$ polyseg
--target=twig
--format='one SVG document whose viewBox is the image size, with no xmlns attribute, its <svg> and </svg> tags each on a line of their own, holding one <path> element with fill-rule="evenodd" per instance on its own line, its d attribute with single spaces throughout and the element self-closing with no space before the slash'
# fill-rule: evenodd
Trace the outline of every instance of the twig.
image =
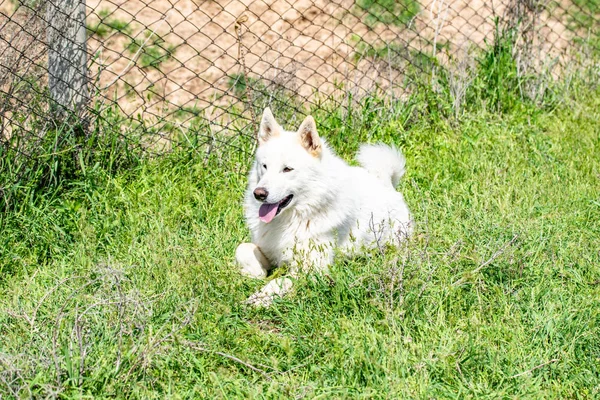
<svg viewBox="0 0 600 400">
<path fill-rule="evenodd" d="M 268 380 L 272 379 L 265 371 L 250 364 L 234 356 L 218 351 L 214 351 L 201 346 L 196 343 L 189 341 L 185 341 L 184 343 L 191 348 L 195 350 L 216 354 L 223 357 L 243 365 L 252 370 L 259 373 Z"/>
<path fill-rule="evenodd" d="M 117 306 L 118 310 L 119 327 L 117 355 L 116 366 L 115 370 L 118 371 L 120 367 L 122 354 L 123 334 L 124 329 L 123 324 L 123 320 L 126 310 L 126 302 L 125 304 L 126 297 L 123 292 L 120 277 L 118 274 L 114 274 L 115 284 L 116 285 L 120 301 Z"/>
<path fill-rule="evenodd" d="M 501 248 L 497 251 L 485 262 L 479 266 L 479 267 L 472 271 L 472 273 L 476 273 L 480 271 L 480 270 L 488 265 L 492 262 L 500 255 L 510 246 L 515 242 L 518 237 L 517 233 L 514 237 Z"/>
<path fill-rule="evenodd" d="M 59 310 L 58 314 L 55 321 L 54 331 L 53 332 L 51 341 L 52 345 L 52 354 L 56 371 L 56 379 L 58 387 L 61 388 L 62 384 L 60 364 L 58 353 L 58 339 L 62 320 L 65 315 L 65 309 L 67 306 L 79 292 L 92 285 L 99 281 L 102 278 L 96 278 L 86 283 L 80 287 L 73 290 Z"/>
<path fill-rule="evenodd" d="M 149 358 L 159 347 L 163 343 L 167 341 L 172 340 L 175 334 L 182 330 L 192 322 L 195 313 L 197 308 L 194 304 L 188 311 L 183 321 L 181 321 L 180 325 L 174 328 L 167 334 L 161 338 L 153 342 L 148 343 L 148 347 L 141 350 L 138 355 L 137 359 L 134 361 L 125 375 L 125 381 L 127 381 L 135 369 L 141 364 L 144 369 L 146 363 Z"/>
<path fill-rule="evenodd" d="M 82 278 L 85 276 L 75 276 L 71 277 L 68 277 L 63 279 L 57 284 L 45 293 L 42 297 L 38 303 L 35 308 L 32 316 L 30 322 L 32 329 L 33 329 L 37 314 L 43 302 L 56 290 L 65 283 L 70 280 L 73 280 Z"/>
<path fill-rule="evenodd" d="M 207 120 L 209 125 L 210 141 L 205 154 L 204 163 L 205 167 L 207 165 L 212 151 L 215 143 L 215 138 L 217 135 L 214 122 L 213 113 L 214 106 L 211 105 L 204 110 L 206 120 Z"/>
<path fill-rule="evenodd" d="M 83 384 L 83 379 L 85 368 L 86 350 L 84 342 L 83 333 L 83 328 L 80 323 L 78 312 L 80 306 L 76 303 L 75 310 L 74 331 L 76 336 L 79 349 L 80 362 L 79 365 L 79 375 L 77 380 L 77 384 L 80 388 Z"/>
<path fill-rule="evenodd" d="M 532 372 L 535 370 L 539 369 L 548 365 L 555 362 L 556 362 L 560 360 L 557 358 L 550 360 L 535 367 L 515 375 L 511 376 L 511 378 L 515 378 Z"/>
<path fill-rule="evenodd" d="M 369 227 L 371 230 L 374 236 L 376 244 L 377 244 L 377 248 L 382 256 L 385 254 L 385 250 L 384 245 L 381 241 L 383 234 L 384 227 L 381 223 L 379 227 L 379 232 L 376 231 L 376 228 L 374 220 L 374 215 L 372 212 L 369 221 Z"/>
<path fill-rule="evenodd" d="M 402 306 L 404 297 L 403 295 L 404 287 L 403 289 L 404 273 L 406 258 L 402 263 L 400 270 L 398 272 L 398 265 L 399 259 L 397 255 L 392 262 L 392 266 L 390 270 L 391 274 L 390 279 L 390 286 L 388 302 L 388 307 L 391 312 L 394 307 L 394 292 L 397 290 L 399 292 L 400 300 L 400 306 Z M 395 286 L 396 282 L 397 282 L 399 286 L 396 290 Z M 397 275 L 399 272 L 399 276 Z"/>
<path fill-rule="evenodd" d="M 1 353 L 0 355 L 0 364 L 5 368 L 2 374 L 0 374 L 0 381 L 4 383 L 4 385 L 11 393 L 14 398 L 19 398 L 18 394 L 21 388 L 21 387 L 15 389 L 13 386 L 17 378 L 13 379 L 9 381 L 11 373 L 17 375 L 18 379 L 21 379 L 22 383 L 24 380 L 19 371 L 17 367 L 13 366 L 11 360 L 5 359 Z M 4 377 L 5 374 L 8 375 L 8 379 Z M 31 395 L 31 391 L 29 391 L 30 397 Z"/>
<path fill-rule="evenodd" d="M 515 242 L 518 237 L 518 234 L 515 234 L 513 238 L 508 242 L 506 243 L 498 250 L 486 261 L 470 272 L 470 275 L 474 275 L 480 271 L 485 267 L 490 264 L 499 256 L 509 247 Z M 465 278 L 464 277 L 453 283 L 453 286 L 457 286 L 465 282 Z"/>
</svg>

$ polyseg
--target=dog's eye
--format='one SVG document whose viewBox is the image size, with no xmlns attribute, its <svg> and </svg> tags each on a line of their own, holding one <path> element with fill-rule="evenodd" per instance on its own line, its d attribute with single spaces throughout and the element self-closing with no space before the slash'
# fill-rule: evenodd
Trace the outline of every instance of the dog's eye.
<svg viewBox="0 0 600 400">
<path fill-rule="evenodd" d="M 286 166 L 283 170 L 283 172 L 289 172 L 293 171 L 293 168 L 287 167 Z"/>
<path fill-rule="evenodd" d="M 266 164 L 262 164 L 262 167 L 266 170 L 267 169 L 267 165 Z"/>
</svg>

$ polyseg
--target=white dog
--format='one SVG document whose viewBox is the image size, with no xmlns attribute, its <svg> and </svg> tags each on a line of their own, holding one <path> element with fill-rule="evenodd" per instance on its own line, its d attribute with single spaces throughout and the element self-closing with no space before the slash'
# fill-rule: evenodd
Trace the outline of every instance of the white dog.
<svg viewBox="0 0 600 400">
<path fill-rule="evenodd" d="M 264 111 L 258 138 L 259 144 L 254 165 L 249 175 L 249 182 L 245 200 L 245 213 L 253 243 L 241 243 L 236 250 L 236 258 L 243 274 L 262 279 L 273 266 L 288 265 L 292 276 L 301 271 L 324 271 L 333 260 L 335 248 L 348 255 L 357 254 L 361 249 L 388 244 L 398 245 L 412 230 L 410 213 L 402 195 L 394 189 L 405 171 L 405 161 L 399 150 L 385 145 L 362 145 L 357 158 L 362 167 L 350 166 L 335 154 L 318 135 L 314 119 L 309 116 L 303 122 L 297 132 L 285 131 L 275 120 L 269 108 Z M 249 304 L 269 306 L 275 296 L 280 296 L 290 290 L 292 282 L 288 277 L 273 279 L 261 290 L 248 299 Z"/>
</svg>

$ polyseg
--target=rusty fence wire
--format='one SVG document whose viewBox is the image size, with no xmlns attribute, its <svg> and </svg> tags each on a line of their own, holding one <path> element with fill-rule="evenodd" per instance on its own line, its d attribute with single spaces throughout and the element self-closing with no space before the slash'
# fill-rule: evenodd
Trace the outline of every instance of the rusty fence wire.
<svg viewBox="0 0 600 400">
<path fill-rule="evenodd" d="M 520 45 L 514 48 L 521 71 L 559 75 L 574 63 L 584 63 L 600 51 L 600 2 L 591 0 L 233 0 L 0 0 L 0 144 L 21 147 L 9 138 L 28 132 L 27 142 L 43 141 L 45 133 L 59 122 L 78 117 L 80 134 L 98 128 L 110 115 L 110 124 L 125 138 L 138 134 L 140 146 L 161 152 L 172 147 L 177 140 L 192 140 L 209 146 L 234 145 L 236 137 L 256 126 L 256 116 L 265 105 L 302 114 L 309 108 L 348 105 L 375 94 L 391 100 L 403 99 L 420 76 L 435 76 L 436 68 L 447 68 L 452 79 L 451 90 L 458 103 L 473 61 L 469 54 L 491 42 L 498 27 L 515 27 Z M 36 146 L 24 147 L 22 153 L 33 157 Z"/>
</svg>

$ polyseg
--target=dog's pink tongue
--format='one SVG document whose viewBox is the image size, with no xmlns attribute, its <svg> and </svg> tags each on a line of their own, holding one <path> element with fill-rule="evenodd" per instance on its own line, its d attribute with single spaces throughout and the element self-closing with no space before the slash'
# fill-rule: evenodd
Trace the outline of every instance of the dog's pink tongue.
<svg viewBox="0 0 600 400">
<path fill-rule="evenodd" d="M 264 203 L 260 206 L 259 211 L 259 216 L 260 220 L 266 223 L 268 223 L 272 221 L 276 214 L 277 213 L 278 205 L 277 203 L 271 204 Z"/>
</svg>

